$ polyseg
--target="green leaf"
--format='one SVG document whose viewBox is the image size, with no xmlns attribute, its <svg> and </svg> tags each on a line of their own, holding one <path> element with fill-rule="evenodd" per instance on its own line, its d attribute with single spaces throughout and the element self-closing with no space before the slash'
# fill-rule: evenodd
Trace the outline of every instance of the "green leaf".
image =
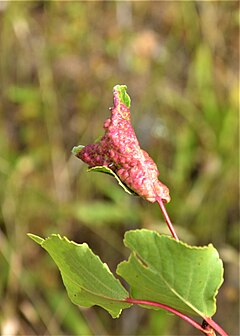
<svg viewBox="0 0 240 336">
<path fill-rule="evenodd" d="M 44 239 L 36 235 L 28 233 L 27 235 L 33 240 L 40 245 L 44 242 Z"/>
<path fill-rule="evenodd" d="M 73 147 L 71 153 L 72 151 L 72 154 L 76 155 L 85 147 L 82 145 L 77 145 L 79 146 L 75 146 Z"/>
<path fill-rule="evenodd" d="M 126 91 L 127 87 L 126 85 L 115 85 L 113 89 L 114 90 L 118 91 L 119 92 L 119 96 L 120 100 L 123 104 L 129 108 L 130 108 L 131 104 L 131 100 L 129 95 L 128 95 Z"/>
<path fill-rule="evenodd" d="M 86 171 L 91 172 L 99 172 L 108 174 L 112 175 L 116 179 L 118 183 L 124 190 L 126 192 L 129 194 L 133 195 L 137 195 L 136 193 L 123 183 L 120 179 L 117 174 L 114 173 L 111 169 L 106 166 L 96 166 L 91 168 L 90 168 Z"/>
<path fill-rule="evenodd" d="M 94 305 L 100 306 L 108 311 L 114 318 L 119 317 L 121 310 L 132 305 L 122 302 L 117 302 L 125 299 L 129 296 L 128 293 L 118 280 L 113 275 L 106 264 L 102 263 L 99 257 L 95 255 L 86 243 L 78 244 L 58 235 L 53 235 L 45 239 L 30 234 L 29 237 L 42 246 L 51 256 L 57 265 L 61 273 L 63 281 L 68 293 L 69 297 L 73 303 L 81 306 L 90 307 Z"/>
<path fill-rule="evenodd" d="M 223 281 L 223 267 L 217 251 L 212 245 L 201 247 L 193 247 L 167 236 L 161 235 L 153 231 L 145 230 L 137 230 L 133 231 L 128 231 L 125 235 L 124 244 L 132 250 L 129 260 L 123 262 L 118 265 L 117 272 L 122 277 L 130 284 L 132 297 L 138 299 L 154 301 L 162 303 L 176 309 L 185 314 L 205 316 L 210 317 L 216 312 L 216 294 Z"/>
</svg>

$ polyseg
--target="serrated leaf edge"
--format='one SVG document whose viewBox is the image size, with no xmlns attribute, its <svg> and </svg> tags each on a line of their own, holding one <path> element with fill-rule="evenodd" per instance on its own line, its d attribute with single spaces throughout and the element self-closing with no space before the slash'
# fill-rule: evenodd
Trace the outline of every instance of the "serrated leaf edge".
<svg viewBox="0 0 240 336">
<path fill-rule="evenodd" d="M 136 260 L 144 266 L 145 266 L 142 262 L 137 253 L 128 246 L 126 237 L 127 235 L 132 233 L 133 232 L 150 232 L 154 233 L 160 237 L 165 237 L 165 238 L 173 241 L 177 244 L 179 244 L 188 248 L 188 249 L 195 250 L 201 250 L 211 248 L 215 253 L 215 254 L 222 266 L 221 271 L 222 269 L 221 276 L 222 280 L 217 289 L 215 290 L 213 298 L 214 306 L 214 313 L 212 316 L 215 314 L 216 310 L 216 297 L 221 286 L 223 282 L 223 273 L 224 273 L 222 260 L 221 260 L 218 252 L 211 243 L 206 246 L 191 246 L 184 242 L 175 240 L 174 238 L 167 235 L 160 234 L 156 231 L 144 229 L 139 229 L 135 230 L 131 230 L 126 232 L 124 236 L 124 245 L 132 250 L 131 251 L 132 251 L 131 255 L 135 255 Z M 202 313 L 202 312 L 195 308 L 190 302 L 185 299 L 179 294 L 170 286 L 169 285 L 160 274 L 161 278 L 167 287 L 184 303 L 200 316 L 203 318 L 207 317 Z M 126 263 L 129 261 L 123 261 L 117 266 L 119 266 L 124 263 Z M 116 271 L 117 274 L 121 275 Z M 211 316 L 206 316 L 209 317 Z"/>
<path fill-rule="evenodd" d="M 111 271 L 106 263 L 102 262 L 102 261 L 99 256 L 94 253 L 91 249 L 87 243 L 82 243 L 80 244 L 68 239 L 67 237 L 59 235 L 60 234 L 53 234 L 48 237 L 44 239 L 36 235 L 32 234 L 29 233 L 28 236 L 41 246 L 49 253 L 45 247 L 44 248 L 44 243 L 45 243 L 55 237 L 59 238 L 61 240 L 79 247 L 79 246 L 88 248 L 93 255 L 101 262 L 104 268 L 125 290 L 127 294 L 128 292 L 126 289 L 122 284 L 119 279 L 117 279 Z M 61 274 L 64 274 L 64 277 L 69 279 L 72 283 L 87 292 L 100 298 L 106 299 L 106 300 L 124 303 L 125 302 L 121 302 L 121 300 L 101 295 L 100 294 L 93 291 L 90 291 L 87 289 L 82 285 L 80 285 L 72 280 L 72 278 L 66 273 L 61 270 L 60 269 L 57 264 L 57 266 Z M 33 239 L 36 237 L 42 239 L 42 243 L 38 243 L 37 240 Z M 127 303 L 125 304 L 129 307 L 132 305 Z M 50 255 L 52 259 L 53 259 L 51 255 Z"/>
</svg>

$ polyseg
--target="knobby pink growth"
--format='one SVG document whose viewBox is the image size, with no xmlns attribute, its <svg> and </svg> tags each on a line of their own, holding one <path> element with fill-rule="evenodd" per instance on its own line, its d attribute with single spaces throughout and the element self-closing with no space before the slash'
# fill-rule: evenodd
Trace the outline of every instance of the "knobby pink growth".
<svg viewBox="0 0 240 336">
<path fill-rule="evenodd" d="M 90 166 L 90 168 L 97 166 L 106 166 L 116 173 L 122 182 L 124 183 L 137 194 L 152 203 L 161 198 L 165 203 L 170 201 L 169 189 L 161 182 L 158 179 L 159 172 L 156 165 L 147 152 L 141 149 L 130 120 L 130 109 L 123 103 L 122 96 L 121 86 L 114 86 L 113 95 L 114 106 L 110 108 L 111 116 L 105 121 L 104 125 L 105 133 L 99 142 L 85 146 L 75 155 Z"/>
</svg>

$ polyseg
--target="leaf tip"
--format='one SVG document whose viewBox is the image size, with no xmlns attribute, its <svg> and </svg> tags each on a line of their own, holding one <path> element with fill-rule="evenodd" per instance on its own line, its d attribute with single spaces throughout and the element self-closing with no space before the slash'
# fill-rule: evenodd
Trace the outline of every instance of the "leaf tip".
<svg viewBox="0 0 240 336">
<path fill-rule="evenodd" d="M 86 146 L 80 145 L 76 146 L 74 146 L 71 151 L 72 154 L 76 156 L 80 153 L 79 152 Z"/>
<path fill-rule="evenodd" d="M 117 91 L 116 92 L 118 93 L 121 104 L 122 103 L 129 108 L 130 108 L 131 102 L 130 96 L 127 94 L 126 89 L 127 91 L 127 86 L 125 85 L 118 85 L 120 84 L 113 86 L 113 92 Z"/>
<path fill-rule="evenodd" d="M 27 236 L 40 245 L 42 245 L 42 244 L 44 241 L 44 239 L 36 235 L 29 233 L 28 232 Z"/>
</svg>

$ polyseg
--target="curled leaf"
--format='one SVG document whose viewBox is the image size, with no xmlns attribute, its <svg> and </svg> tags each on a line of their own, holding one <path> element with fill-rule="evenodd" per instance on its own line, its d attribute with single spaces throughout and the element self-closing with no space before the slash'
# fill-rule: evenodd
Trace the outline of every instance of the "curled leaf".
<svg viewBox="0 0 240 336">
<path fill-rule="evenodd" d="M 119 185 L 123 188 L 125 192 L 131 195 L 136 195 L 136 193 L 132 190 L 125 184 L 121 181 L 119 177 L 109 168 L 105 166 L 96 166 L 91 168 L 90 168 L 86 171 L 91 172 L 101 172 L 107 174 L 113 175 L 113 176 L 117 181 Z"/>
<path fill-rule="evenodd" d="M 111 116 L 105 121 L 104 125 L 105 133 L 99 142 L 85 146 L 78 146 L 73 148 L 73 154 L 89 165 L 89 169 L 98 166 L 102 166 L 107 167 L 130 189 L 143 198 L 153 203 L 160 198 L 167 202 L 171 201 L 168 188 L 161 182 L 158 179 L 159 172 L 156 165 L 147 152 L 141 149 L 130 120 L 130 98 L 127 93 L 125 85 L 116 85 L 113 89 L 113 98 L 114 106 L 110 108 Z"/>
</svg>

